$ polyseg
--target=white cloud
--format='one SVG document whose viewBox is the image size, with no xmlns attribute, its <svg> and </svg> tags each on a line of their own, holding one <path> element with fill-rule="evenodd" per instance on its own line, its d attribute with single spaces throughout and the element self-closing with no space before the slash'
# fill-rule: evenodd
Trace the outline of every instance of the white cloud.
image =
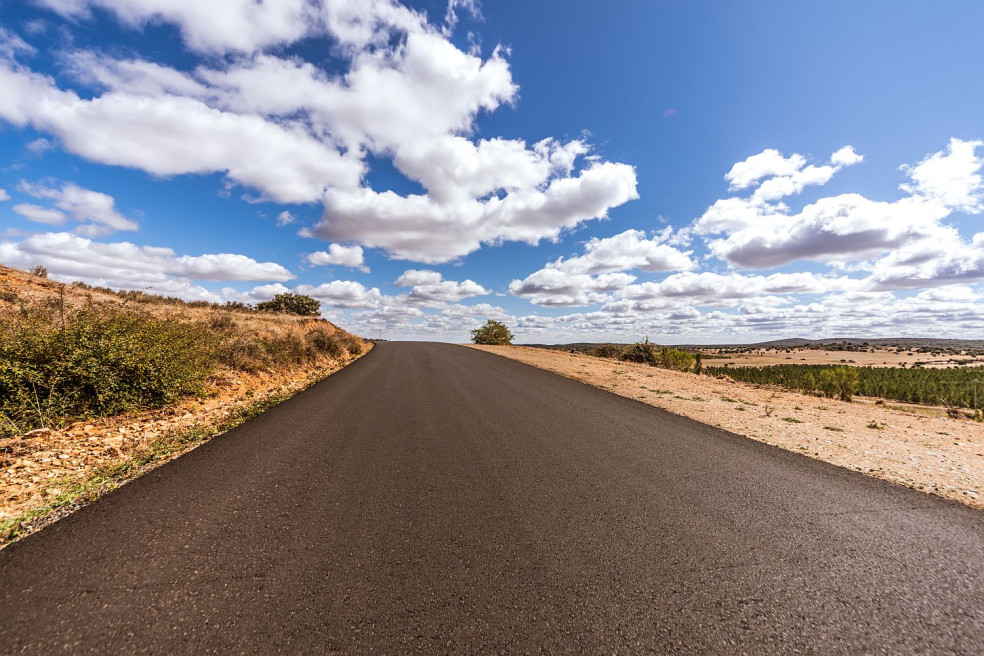
<svg viewBox="0 0 984 656">
<path fill-rule="evenodd" d="M 872 264 L 869 284 L 876 289 L 917 289 L 957 283 L 971 283 L 984 280 L 984 249 L 978 244 L 965 242 L 954 228 L 940 226 L 931 237 L 906 243 Z"/>
<path fill-rule="evenodd" d="M 509 290 L 513 295 L 524 298 L 537 305 L 553 307 L 570 307 L 585 306 L 609 301 L 613 298 L 610 292 L 621 290 L 636 280 L 635 276 L 623 273 L 604 273 L 599 275 L 577 274 L 567 273 L 555 268 L 545 268 L 531 274 L 522 280 L 515 280 L 510 283 Z"/>
<path fill-rule="evenodd" d="M 51 79 L 0 62 L 0 117 L 18 126 L 29 126 L 56 135 L 65 150 L 99 163 L 139 168 L 155 175 L 224 172 L 234 182 L 258 189 L 266 196 L 281 202 L 312 202 L 319 199 L 326 185 L 357 187 L 364 165 L 354 156 L 341 154 L 333 147 L 314 139 L 300 126 L 287 123 L 281 125 L 258 116 L 225 112 L 211 107 L 197 99 L 167 95 L 145 96 L 112 91 L 88 100 L 57 88 Z M 194 144 L 194 157 L 189 156 L 189 144 Z"/>
<path fill-rule="evenodd" d="M 393 257 L 429 263 L 446 262 L 510 239 L 535 245 L 585 221 L 606 217 L 609 210 L 637 197 L 635 173 L 631 166 L 601 161 L 583 140 L 527 142 L 500 138 L 469 139 L 478 115 L 514 101 L 518 90 L 501 47 L 486 58 L 457 48 L 421 15 L 388 0 L 326 0 L 322 4 L 290 0 L 275 7 L 239 0 L 192 4 L 159 0 L 46 0 L 47 5 L 62 14 L 84 21 L 94 6 L 107 10 L 129 27 L 164 21 L 178 26 L 189 48 L 206 53 L 241 52 L 224 60 L 211 57 L 189 71 L 137 59 L 120 60 L 86 50 L 61 56 L 67 68 L 82 84 L 100 91 L 90 99 L 10 61 L 0 67 L 0 119 L 53 134 L 64 149 L 97 162 L 139 168 L 155 175 L 224 172 L 229 182 L 258 190 L 262 199 L 299 203 L 324 201 L 325 210 L 320 223 L 305 234 L 385 249 Z M 426 188 L 426 194 L 403 196 L 364 187 L 365 157 L 391 158 L 397 169 Z M 330 36 L 342 71 L 331 74 L 309 62 L 263 51 L 308 36 Z M 470 1 L 449 4 L 449 17 L 478 9 Z M 188 157 L 187 144 L 195 144 L 195 157 Z"/>
<path fill-rule="evenodd" d="M 730 198 L 717 201 L 693 225 L 694 232 L 703 236 L 725 235 L 707 240 L 707 246 L 714 256 L 740 267 L 762 269 L 785 265 L 802 258 L 832 263 L 860 262 L 884 256 L 895 250 L 894 260 L 906 247 L 924 251 L 954 243 L 950 230 L 940 223 L 955 209 L 970 212 L 981 212 L 981 159 L 975 156 L 975 149 L 982 143 L 951 140 L 947 153 L 936 153 L 914 167 L 905 167 L 913 182 L 901 186 L 909 195 L 893 202 L 874 201 L 858 194 L 845 194 L 821 199 L 806 206 L 798 213 L 791 213 L 785 205 L 766 202 L 770 197 L 755 197 L 765 185 L 779 178 L 767 179 L 751 198 Z M 845 148 L 834 154 L 832 160 L 837 166 L 857 162 L 860 157 Z M 796 176 L 809 170 L 798 160 L 790 164 Z M 951 267 L 943 266 L 950 271 L 943 278 L 960 275 Z M 766 168 L 741 178 L 743 183 Z"/>
<path fill-rule="evenodd" d="M 81 224 L 74 231 L 85 236 L 96 236 L 105 235 L 118 231 L 129 231 L 138 229 L 137 223 L 121 215 L 115 208 L 115 201 L 112 196 L 84 188 L 72 183 L 66 183 L 57 188 L 23 181 L 18 185 L 18 190 L 36 198 L 51 200 L 57 208 Z M 17 206 L 30 209 L 34 216 L 30 216 L 24 212 L 20 212 L 32 220 L 54 224 L 63 223 L 67 215 L 51 210 L 43 214 L 38 207 L 33 205 Z M 44 220 L 42 215 L 47 216 L 48 220 Z"/>
<path fill-rule="evenodd" d="M 198 256 L 177 255 L 172 249 L 137 245 L 128 242 L 102 243 L 68 233 L 44 233 L 30 236 L 20 241 L 0 241 L 0 262 L 6 265 L 21 268 L 29 268 L 38 264 L 44 265 L 55 278 L 67 280 L 83 280 L 91 283 L 127 289 L 148 289 L 157 293 L 166 293 L 176 285 L 183 289 L 190 289 L 189 282 L 195 280 L 236 281 L 263 280 L 286 281 L 294 277 L 288 270 L 274 262 L 259 262 L 240 254 L 206 254 Z"/>
<path fill-rule="evenodd" d="M 454 303 L 467 298 L 490 294 L 491 292 L 472 280 L 466 280 L 461 282 L 444 280 L 440 272 L 429 270 L 406 270 L 395 282 L 395 286 L 411 287 L 410 293 L 402 297 L 404 303 L 411 305 L 440 305 L 446 303 Z"/>
<path fill-rule="evenodd" d="M 556 239 L 564 228 L 571 228 L 589 219 L 606 217 L 608 210 L 637 197 L 635 171 L 625 164 L 604 163 L 592 166 L 575 177 L 554 178 L 544 189 L 528 188 L 483 201 L 475 199 L 443 205 L 427 195 L 401 196 L 390 191 L 380 193 L 369 189 L 346 192 L 329 190 L 325 199 L 325 212 L 320 223 L 309 233 L 328 240 L 352 240 L 367 246 L 383 248 L 396 258 L 436 264 L 449 261 L 477 250 L 484 244 L 495 244 L 506 240 L 537 244 L 541 239 Z"/>
<path fill-rule="evenodd" d="M 729 183 L 729 190 L 733 191 L 746 189 L 758 185 L 750 200 L 757 206 L 799 193 L 807 186 L 822 185 L 827 183 L 835 173 L 845 167 L 861 162 L 864 158 L 855 152 L 853 147 L 848 145 L 841 148 L 832 155 L 829 165 L 808 165 L 805 156 L 794 154 L 787 158 L 775 149 L 768 149 L 734 165 L 725 178 Z"/>
<path fill-rule="evenodd" d="M 18 55 L 32 55 L 36 53 L 36 49 L 27 43 L 20 37 L 0 24 L 0 58 L 5 59 L 12 59 Z"/>
<path fill-rule="evenodd" d="M 276 223 L 277 227 L 283 227 L 295 223 L 297 219 L 287 210 L 280 212 L 276 219 Z"/>
<path fill-rule="evenodd" d="M 8 192 L 4 189 L 0 188 L 0 202 L 2 202 L 9 201 L 11 197 L 10 196 Z"/>
<path fill-rule="evenodd" d="M 664 243 L 672 236 L 672 230 L 666 231 L 647 239 L 644 230 L 628 230 L 615 236 L 604 238 L 593 237 L 585 246 L 585 255 L 565 259 L 561 258 L 547 266 L 570 274 L 596 274 L 637 269 L 646 272 L 652 272 L 693 269 L 695 264 L 688 255 Z"/>
<path fill-rule="evenodd" d="M 513 280 L 509 288 L 511 293 L 539 305 L 562 307 L 584 306 L 610 301 L 614 298 L 611 292 L 619 292 L 635 280 L 635 276 L 618 272 L 633 270 L 652 272 L 693 269 L 696 265 L 687 254 L 664 243 L 673 236 L 673 230 L 669 228 L 649 239 L 643 230 L 628 230 L 615 236 L 604 238 L 594 237 L 585 244 L 583 255 L 567 258 L 560 258 L 521 280 Z"/>
<path fill-rule="evenodd" d="M 13 206 L 13 211 L 31 221 L 44 224 L 53 225 L 63 224 L 67 219 L 66 215 L 58 210 L 44 207 L 32 204 L 23 203 Z"/>
<path fill-rule="evenodd" d="M 330 244 L 328 251 L 320 251 L 309 254 L 305 259 L 311 264 L 320 266 L 333 265 L 355 268 L 365 273 L 371 272 L 364 262 L 364 252 L 362 248 L 358 246 L 352 246 L 348 247 L 337 244 Z"/>
<path fill-rule="evenodd" d="M 951 209 L 974 214 L 984 211 L 984 186 L 980 172 L 984 160 L 976 155 L 976 150 L 984 144 L 981 140 L 968 141 L 952 138 L 948 144 L 946 152 L 941 151 L 929 156 L 916 165 L 902 167 L 912 181 L 899 186 L 903 191 L 937 201 Z"/>
<path fill-rule="evenodd" d="M 909 241 L 930 236 L 938 229 L 938 221 L 950 213 L 939 204 L 913 196 L 892 203 L 870 200 L 857 194 L 844 194 L 839 196 L 824 198 L 803 208 L 801 212 L 791 215 L 775 211 L 756 213 L 736 203 L 737 212 L 721 211 L 721 205 L 715 204 L 694 226 L 695 232 L 705 235 L 725 232 L 728 236 L 708 241 L 708 247 L 716 257 L 745 268 L 764 269 L 784 265 L 799 259 L 813 259 L 823 261 L 858 261 L 878 256 Z"/>
<path fill-rule="evenodd" d="M 458 12 L 462 10 L 475 18 L 480 18 L 481 14 L 477 0 L 448 0 L 445 17 L 444 33 L 448 35 L 454 30 L 459 20 L 458 16 Z"/>
<path fill-rule="evenodd" d="M 855 152 L 854 147 L 849 145 L 843 147 L 831 155 L 831 163 L 836 167 L 844 167 L 853 165 L 863 161 L 863 156 Z"/>
<path fill-rule="evenodd" d="M 51 140 L 41 138 L 37 138 L 26 145 L 27 149 L 37 155 L 42 155 L 46 152 L 53 150 L 56 146 Z"/>
<path fill-rule="evenodd" d="M 443 277 L 441 273 L 433 270 L 411 270 L 405 271 L 394 283 L 396 286 L 411 287 L 421 285 L 432 285 L 437 284 L 442 281 Z"/>
<path fill-rule="evenodd" d="M 78 19 L 88 18 L 92 8 L 100 8 L 112 12 L 123 23 L 137 29 L 153 22 L 171 22 L 178 26 L 187 45 L 193 49 L 210 53 L 229 51 L 251 52 L 256 49 L 292 42 L 306 35 L 318 21 L 317 5 L 303 0 L 284 0 L 260 3 L 241 0 L 212 0 L 208 2 L 176 2 L 172 0 L 39 0 L 39 3 L 67 17 Z"/>
<path fill-rule="evenodd" d="M 748 188 L 764 178 L 779 176 L 790 176 L 796 173 L 805 165 L 806 161 L 802 155 L 794 154 L 786 159 L 777 149 L 766 149 L 760 153 L 735 164 L 725 176 L 725 180 L 729 182 L 729 190 L 740 190 Z"/>
<path fill-rule="evenodd" d="M 333 281 L 316 286 L 310 285 L 299 285 L 293 290 L 297 293 L 311 296 L 332 307 L 339 308 L 376 308 L 381 306 L 385 298 L 380 292 L 378 288 L 367 288 L 360 283 L 352 281 Z"/>
<path fill-rule="evenodd" d="M 664 300 L 681 301 L 691 306 L 731 306 L 739 302 L 766 296 L 813 295 L 858 288 L 861 282 L 843 277 L 826 277 L 808 273 L 778 273 L 767 276 L 732 274 L 720 274 L 709 272 L 694 273 L 686 272 L 670 276 L 660 283 L 647 282 L 626 287 L 620 295 L 625 299 L 639 301 Z"/>
</svg>

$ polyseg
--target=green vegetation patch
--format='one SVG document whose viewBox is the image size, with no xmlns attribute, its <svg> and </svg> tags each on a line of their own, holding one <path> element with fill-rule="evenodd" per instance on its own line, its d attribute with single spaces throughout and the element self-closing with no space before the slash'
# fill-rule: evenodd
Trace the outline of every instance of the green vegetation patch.
<svg viewBox="0 0 984 656">
<path fill-rule="evenodd" d="M 142 312 L 126 311 L 110 307 L 86 307 L 63 315 L 45 307 L 29 307 L 4 317 L 0 325 L 0 434 L 19 432 L 41 426 L 60 426 L 72 419 L 111 415 L 142 408 L 157 408 L 172 404 L 182 395 L 200 392 L 216 365 L 215 336 L 190 324 L 163 320 Z"/>
<path fill-rule="evenodd" d="M 759 367 L 706 368 L 709 375 L 725 374 L 733 379 L 756 384 L 770 384 L 821 395 L 848 399 L 855 394 L 890 399 L 910 403 L 973 408 L 975 379 L 984 380 L 984 367 L 969 367 L 940 369 L 836 366 L 791 364 Z M 984 397 L 984 387 L 977 392 Z"/>
<path fill-rule="evenodd" d="M 91 303 L 79 309 L 54 302 L 23 303 L 0 313 L 0 436 L 19 434 L 39 427 L 58 428 L 74 421 L 172 405 L 184 396 L 208 394 L 209 381 L 220 368 L 252 373 L 281 370 L 318 363 L 325 356 L 335 359 L 362 354 L 363 341 L 318 319 L 286 319 L 260 331 L 248 316 L 218 309 L 204 320 L 162 318 L 140 307 Z"/>
</svg>

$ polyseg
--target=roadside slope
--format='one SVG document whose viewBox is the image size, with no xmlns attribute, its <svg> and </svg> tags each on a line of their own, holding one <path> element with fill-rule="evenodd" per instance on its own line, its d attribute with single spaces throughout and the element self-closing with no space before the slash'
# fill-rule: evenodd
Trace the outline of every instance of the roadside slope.
<svg viewBox="0 0 984 656">
<path fill-rule="evenodd" d="M 526 652 L 835 653 L 973 653 L 984 640 L 984 516 L 974 510 L 759 443 L 493 355 L 447 344 L 381 343 L 363 359 L 286 402 L 0 553 L 0 644 L 13 654 L 71 650 L 180 652 L 239 651 L 426 653 Z"/>
<path fill-rule="evenodd" d="M 59 282 L 0 265 L 0 544 L 29 532 L 222 431 L 338 370 L 372 346 L 321 318 L 258 312 L 242 304 L 210 304 Z"/>
</svg>

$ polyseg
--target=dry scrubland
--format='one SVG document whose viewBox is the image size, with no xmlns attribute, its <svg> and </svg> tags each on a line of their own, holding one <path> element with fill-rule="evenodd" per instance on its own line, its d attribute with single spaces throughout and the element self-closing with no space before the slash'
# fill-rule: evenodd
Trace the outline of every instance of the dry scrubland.
<svg viewBox="0 0 984 656">
<path fill-rule="evenodd" d="M 66 285 L 0 266 L 0 543 L 32 530 L 104 493 L 140 473 L 180 454 L 332 373 L 370 349 L 372 345 L 321 319 L 255 312 L 241 306 L 218 307 L 203 303 L 186 303 L 135 292 L 120 293 L 79 285 Z"/>
<path fill-rule="evenodd" d="M 523 362 L 753 439 L 896 483 L 984 509 L 984 425 L 965 418 L 949 418 L 941 411 L 927 412 L 926 408 L 856 397 L 848 402 L 706 376 L 652 367 L 646 364 L 612 360 L 586 355 L 530 347 L 469 345 L 479 349 Z"/>
</svg>

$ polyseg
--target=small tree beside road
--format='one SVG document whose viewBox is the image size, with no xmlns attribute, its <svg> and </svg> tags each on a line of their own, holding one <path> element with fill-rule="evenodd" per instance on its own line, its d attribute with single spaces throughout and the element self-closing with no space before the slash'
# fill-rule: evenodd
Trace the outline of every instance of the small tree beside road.
<svg viewBox="0 0 984 656">
<path fill-rule="evenodd" d="M 471 331 L 473 343 L 485 345 L 511 345 L 514 337 L 505 324 L 491 319 L 488 319 L 485 325 Z"/>
</svg>

